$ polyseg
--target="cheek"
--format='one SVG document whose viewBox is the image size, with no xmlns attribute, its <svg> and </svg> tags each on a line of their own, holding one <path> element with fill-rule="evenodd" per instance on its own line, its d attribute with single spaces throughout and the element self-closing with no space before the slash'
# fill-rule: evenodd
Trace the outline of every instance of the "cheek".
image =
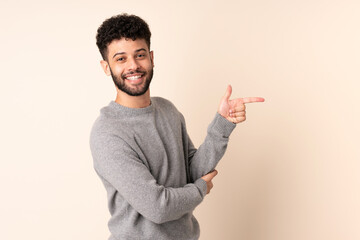
<svg viewBox="0 0 360 240">
<path fill-rule="evenodd" d="M 149 62 L 148 62 L 146 66 L 145 66 L 147 70 L 151 70 L 154 66 L 153 62 L 151 61 Z"/>
<path fill-rule="evenodd" d="M 111 69 L 111 70 L 114 76 L 115 75 L 122 75 L 123 73 L 123 68 L 119 66 L 113 66 Z"/>
</svg>

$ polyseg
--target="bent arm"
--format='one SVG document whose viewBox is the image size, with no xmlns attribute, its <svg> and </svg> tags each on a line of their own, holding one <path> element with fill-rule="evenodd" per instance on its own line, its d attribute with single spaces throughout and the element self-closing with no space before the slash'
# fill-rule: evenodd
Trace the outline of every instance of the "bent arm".
<svg viewBox="0 0 360 240">
<path fill-rule="evenodd" d="M 109 182 L 135 210 L 149 220 L 158 224 L 178 219 L 187 213 L 193 211 L 198 204 L 200 204 L 206 194 L 206 182 L 202 179 L 198 179 L 192 184 L 188 184 L 180 188 L 175 188 L 165 187 L 158 184 L 149 170 L 139 158 L 134 150 L 120 138 L 115 136 L 106 136 L 106 141 L 99 136 L 92 139 L 91 147 L 94 160 L 94 165 L 96 172 Z"/>
<path fill-rule="evenodd" d="M 233 131 L 236 125 L 223 117 L 218 113 L 216 113 L 215 117 L 208 127 L 207 131 L 207 135 L 204 142 L 200 146 L 198 149 L 195 148 L 190 138 L 185 130 L 185 132 L 188 143 L 188 151 L 189 165 L 191 178 L 192 182 L 213 170 L 216 166 L 225 153 L 231 132 Z"/>
</svg>

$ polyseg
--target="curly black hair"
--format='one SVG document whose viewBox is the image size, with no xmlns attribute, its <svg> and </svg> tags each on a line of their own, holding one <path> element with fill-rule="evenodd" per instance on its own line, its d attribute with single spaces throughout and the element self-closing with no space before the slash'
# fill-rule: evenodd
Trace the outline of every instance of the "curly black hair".
<svg viewBox="0 0 360 240">
<path fill-rule="evenodd" d="M 107 46 L 114 40 L 118 40 L 122 38 L 130 39 L 134 40 L 139 39 L 144 39 L 150 50 L 150 41 L 151 33 L 148 24 L 144 20 L 139 17 L 135 15 L 129 15 L 126 13 L 114 16 L 105 20 L 99 28 L 98 27 L 96 38 L 96 43 L 102 56 L 104 60 L 107 60 L 107 53 L 108 55 Z"/>
</svg>

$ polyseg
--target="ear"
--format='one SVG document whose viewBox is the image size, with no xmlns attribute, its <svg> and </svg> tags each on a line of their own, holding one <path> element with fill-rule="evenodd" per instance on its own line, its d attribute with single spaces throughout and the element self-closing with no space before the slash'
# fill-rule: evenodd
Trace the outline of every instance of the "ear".
<svg viewBox="0 0 360 240">
<path fill-rule="evenodd" d="M 153 51 L 150 51 L 150 56 L 152 65 L 154 68 L 154 56 Z"/>
<path fill-rule="evenodd" d="M 108 76 L 112 75 L 111 74 L 110 68 L 108 62 L 104 60 L 101 60 L 100 62 L 101 66 L 103 69 L 104 73 Z"/>
</svg>

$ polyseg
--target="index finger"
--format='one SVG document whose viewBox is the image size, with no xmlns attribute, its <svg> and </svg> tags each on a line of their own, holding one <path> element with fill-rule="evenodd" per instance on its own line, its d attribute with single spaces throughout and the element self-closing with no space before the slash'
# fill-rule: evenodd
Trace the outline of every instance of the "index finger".
<svg viewBox="0 0 360 240">
<path fill-rule="evenodd" d="M 246 98 L 241 98 L 243 103 L 249 103 L 260 102 L 264 102 L 265 100 L 264 98 L 258 97 L 244 97 Z"/>
</svg>

